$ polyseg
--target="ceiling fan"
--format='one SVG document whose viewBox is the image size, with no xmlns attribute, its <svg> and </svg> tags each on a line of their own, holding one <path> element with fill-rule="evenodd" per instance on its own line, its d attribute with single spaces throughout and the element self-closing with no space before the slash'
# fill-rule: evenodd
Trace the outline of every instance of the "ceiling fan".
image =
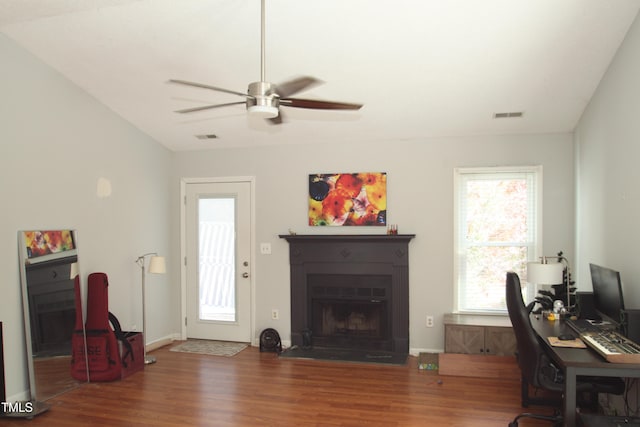
<svg viewBox="0 0 640 427">
<path fill-rule="evenodd" d="M 363 104 L 337 102 L 311 99 L 291 98 L 292 95 L 322 83 L 323 82 L 313 77 L 305 76 L 292 79 L 278 85 L 265 81 L 265 0 L 261 0 L 261 76 L 260 81 L 250 83 L 246 93 L 226 89 L 205 84 L 170 78 L 169 82 L 233 94 L 246 98 L 245 101 L 241 101 L 189 108 L 175 111 L 179 113 L 188 113 L 234 105 L 245 104 L 249 114 L 265 118 L 269 123 L 276 124 L 282 123 L 282 113 L 278 107 L 282 106 L 311 109 L 334 110 L 359 110 Z"/>
</svg>

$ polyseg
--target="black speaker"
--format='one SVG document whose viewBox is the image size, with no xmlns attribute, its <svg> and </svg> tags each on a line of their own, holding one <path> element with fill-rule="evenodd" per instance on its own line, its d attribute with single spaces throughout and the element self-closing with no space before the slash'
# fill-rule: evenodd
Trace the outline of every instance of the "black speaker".
<svg viewBox="0 0 640 427">
<path fill-rule="evenodd" d="M 282 346 L 280 337 L 278 333 L 275 329 L 271 328 L 267 328 L 261 332 L 260 337 L 260 352 L 274 352 L 278 353 L 278 354 L 282 352 Z"/>
<path fill-rule="evenodd" d="M 577 308 L 576 313 L 579 319 L 599 319 L 600 317 L 595 310 L 594 301 L 594 297 L 592 292 L 576 292 L 576 304 Z"/>
<path fill-rule="evenodd" d="M 631 340 L 637 343 L 640 343 L 640 310 L 636 309 L 629 309 L 621 311 L 621 324 L 622 334 Z"/>
</svg>

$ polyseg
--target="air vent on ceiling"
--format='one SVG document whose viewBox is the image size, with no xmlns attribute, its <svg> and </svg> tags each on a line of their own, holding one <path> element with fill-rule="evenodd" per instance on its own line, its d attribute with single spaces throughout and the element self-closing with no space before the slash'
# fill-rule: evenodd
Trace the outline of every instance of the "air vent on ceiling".
<svg viewBox="0 0 640 427">
<path fill-rule="evenodd" d="M 523 112 L 505 112 L 501 113 L 494 113 L 494 118 L 498 119 L 499 118 L 519 118 L 523 116 Z"/>
<path fill-rule="evenodd" d="M 212 139 L 216 139 L 218 138 L 217 135 L 213 134 L 206 134 L 202 135 L 196 135 L 195 134 L 196 138 L 203 140 Z"/>
</svg>

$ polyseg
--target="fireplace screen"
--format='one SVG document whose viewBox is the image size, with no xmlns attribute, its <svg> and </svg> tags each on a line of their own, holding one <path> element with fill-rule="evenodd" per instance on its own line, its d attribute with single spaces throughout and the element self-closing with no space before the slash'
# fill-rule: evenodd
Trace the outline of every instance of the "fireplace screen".
<svg viewBox="0 0 640 427">
<path fill-rule="evenodd" d="M 386 350 L 390 348 L 390 336 L 391 324 L 389 290 L 391 281 L 389 276 L 361 275 L 309 275 L 310 289 L 309 312 L 309 322 L 313 336 L 313 344 L 319 346 L 332 347 Z"/>
<path fill-rule="evenodd" d="M 325 338 L 325 343 L 344 344 L 361 344 L 355 346 L 361 346 L 372 340 L 377 341 L 385 338 L 387 334 L 387 327 L 386 322 L 387 314 L 386 301 L 375 301 L 363 302 L 345 301 L 315 300 L 313 310 L 313 324 L 314 338 Z"/>
</svg>

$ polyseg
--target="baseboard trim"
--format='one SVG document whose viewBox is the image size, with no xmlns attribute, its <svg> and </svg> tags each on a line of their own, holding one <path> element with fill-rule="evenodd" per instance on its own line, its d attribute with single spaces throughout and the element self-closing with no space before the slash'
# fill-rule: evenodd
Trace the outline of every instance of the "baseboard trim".
<svg viewBox="0 0 640 427">
<path fill-rule="evenodd" d="M 173 334 L 168 336 L 167 336 L 154 341 L 150 343 L 146 344 L 146 351 L 149 352 L 165 346 L 170 344 L 174 341 L 179 340 L 179 335 L 177 334 Z"/>
</svg>

